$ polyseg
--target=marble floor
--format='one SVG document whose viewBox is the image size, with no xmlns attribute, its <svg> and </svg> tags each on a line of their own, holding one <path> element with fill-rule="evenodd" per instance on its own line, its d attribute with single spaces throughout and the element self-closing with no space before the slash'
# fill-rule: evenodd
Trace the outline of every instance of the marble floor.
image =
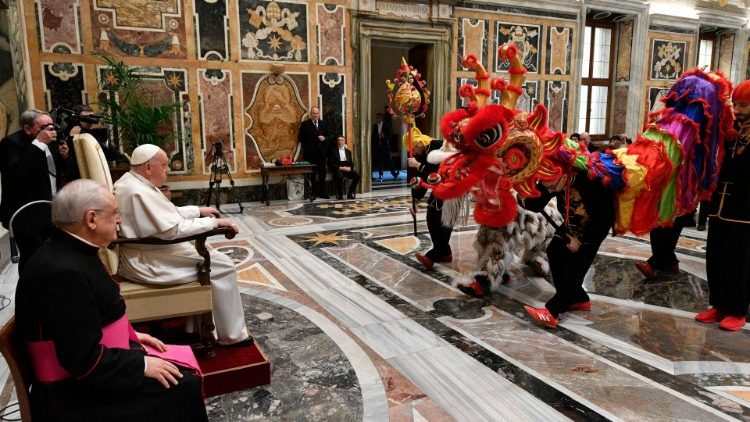
<svg viewBox="0 0 750 422">
<path fill-rule="evenodd" d="M 523 311 L 523 304 L 542 305 L 555 289 L 520 263 L 511 268 L 511 282 L 487 299 L 470 299 L 449 285 L 452 279 L 471 275 L 476 257 L 472 246 L 476 225 L 457 228 L 452 237 L 453 263 L 426 271 L 414 258 L 414 252 L 431 248 L 421 208 L 416 237 L 407 207 L 410 202 L 405 188 L 361 196 L 352 201 L 274 202 L 267 206 L 251 202 L 241 214 L 231 214 L 242 230 L 234 240 L 214 239 L 209 245 L 229 255 L 236 262 L 248 327 L 272 363 L 272 384 L 208 399 L 207 408 L 211 421 L 282 420 L 452 421 L 551 420 L 750 420 L 750 326 L 737 333 L 694 322 L 693 313 L 706 307 L 708 290 L 705 278 L 705 233 L 686 228 L 678 246 L 681 273 L 645 281 L 632 263 L 651 255 L 647 239 L 626 236 L 606 239 L 584 283 L 593 300 L 592 311 L 565 313 L 557 331 L 536 326 Z M 13 387 L 5 364 L 0 364 L 0 405 L 14 401 Z M 12 298 L 16 277 L 14 265 L 0 273 L 0 293 Z M 4 321 L 13 313 L 13 301 L 0 314 Z"/>
</svg>

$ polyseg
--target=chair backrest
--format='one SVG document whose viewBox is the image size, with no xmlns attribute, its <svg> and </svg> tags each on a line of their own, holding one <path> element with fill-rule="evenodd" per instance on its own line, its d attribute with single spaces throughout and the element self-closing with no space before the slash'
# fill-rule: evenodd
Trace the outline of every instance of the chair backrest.
<svg viewBox="0 0 750 422">
<path fill-rule="evenodd" d="M 15 331 L 15 317 L 12 317 L 8 323 L 0 331 L 0 351 L 8 364 L 15 386 L 22 421 L 27 422 L 31 421 L 31 414 L 29 396 L 29 390 L 32 379 L 32 373 L 31 364 L 28 358 L 28 354 L 23 352 L 23 347 Z"/>
<path fill-rule="evenodd" d="M 113 192 L 113 183 L 107 160 L 101 147 L 97 140 L 91 134 L 85 133 L 77 134 L 73 139 L 73 144 L 77 162 L 81 178 L 96 180 L 106 185 L 109 190 Z M 117 249 L 111 250 L 102 247 L 99 253 L 100 258 L 111 274 L 116 274 L 118 267 L 118 253 Z"/>
</svg>

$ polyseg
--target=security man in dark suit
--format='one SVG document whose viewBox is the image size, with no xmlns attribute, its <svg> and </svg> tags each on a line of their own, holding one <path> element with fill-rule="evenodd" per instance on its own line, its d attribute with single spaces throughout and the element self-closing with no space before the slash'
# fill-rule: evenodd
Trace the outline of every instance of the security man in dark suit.
<svg viewBox="0 0 750 422">
<path fill-rule="evenodd" d="M 47 112 L 31 108 L 20 115 L 22 129 L 7 136 L 0 141 L 0 181 L 2 188 L 2 198 L 0 202 L 0 221 L 5 228 L 9 228 L 10 219 L 17 210 L 27 203 L 38 200 L 51 200 L 57 189 L 57 172 L 65 172 L 65 161 L 69 153 L 68 145 L 56 143 L 57 133 L 51 117 Z M 14 235 L 20 255 L 19 272 L 21 272 L 32 255 L 43 243 L 52 229 L 50 207 L 42 205 L 35 205 L 24 210 L 14 221 Z"/>
<path fill-rule="evenodd" d="M 326 170 L 326 159 L 329 148 L 329 141 L 330 133 L 326 124 L 320 118 L 320 109 L 316 106 L 310 107 L 309 119 L 301 123 L 298 136 L 298 142 L 302 145 L 304 160 L 316 166 L 315 171 L 311 179 L 313 195 L 325 199 L 329 198 L 325 188 Z"/>
<path fill-rule="evenodd" d="M 357 186 L 360 180 L 360 174 L 354 170 L 354 166 L 351 149 L 346 148 L 346 138 L 340 135 L 337 139 L 337 147 L 332 149 L 328 158 L 328 163 L 331 169 L 335 188 L 336 199 L 343 199 L 343 189 L 344 191 L 343 178 L 346 177 L 352 181 L 347 195 L 347 199 L 354 199 Z"/>
</svg>

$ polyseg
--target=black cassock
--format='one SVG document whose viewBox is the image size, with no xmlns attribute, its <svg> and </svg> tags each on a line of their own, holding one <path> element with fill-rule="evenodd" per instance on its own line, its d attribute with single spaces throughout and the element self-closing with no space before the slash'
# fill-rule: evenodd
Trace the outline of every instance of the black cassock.
<svg viewBox="0 0 750 422">
<path fill-rule="evenodd" d="M 202 399 L 200 378 L 190 370 L 181 368 L 183 375 L 178 384 L 166 390 L 158 381 L 144 376 L 144 352 L 137 343 L 132 343 L 129 350 L 103 347 L 99 344 L 103 327 L 119 319 L 125 312 L 125 305 L 119 293 L 119 287 L 109 276 L 97 255 L 98 248 L 89 245 L 62 231 L 56 230 L 32 258 L 20 278 L 16 293 L 16 323 L 20 338 L 27 341 L 50 340 L 54 342 L 59 364 L 71 374 L 72 378 L 48 384 L 37 382 L 32 383 L 31 400 L 33 419 L 40 421 L 206 421 L 207 417 Z"/>
</svg>

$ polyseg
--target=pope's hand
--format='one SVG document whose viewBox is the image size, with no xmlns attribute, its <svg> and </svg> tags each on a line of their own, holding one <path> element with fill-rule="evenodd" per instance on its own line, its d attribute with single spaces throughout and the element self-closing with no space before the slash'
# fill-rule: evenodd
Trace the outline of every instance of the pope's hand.
<svg viewBox="0 0 750 422">
<path fill-rule="evenodd" d="M 167 361 L 156 357 L 146 356 L 145 359 L 147 366 L 144 376 L 155 379 L 161 383 L 165 388 L 170 389 L 170 383 L 177 385 L 178 383 L 178 378 L 182 378 L 183 376 L 175 365 Z"/>
<path fill-rule="evenodd" d="M 201 217 L 212 217 L 219 218 L 221 215 L 219 211 L 216 208 L 212 207 L 201 207 L 200 206 L 199 211 Z"/>
<path fill-rule="evenodd" d="M 217 219 L 217 227 L 227 227 L 232 228 L 235 233 L 239 233 L 239 229 L 237 225 L 234 222 L 234 221 L 228 218 L 221 218 Z"/>
</svg>

